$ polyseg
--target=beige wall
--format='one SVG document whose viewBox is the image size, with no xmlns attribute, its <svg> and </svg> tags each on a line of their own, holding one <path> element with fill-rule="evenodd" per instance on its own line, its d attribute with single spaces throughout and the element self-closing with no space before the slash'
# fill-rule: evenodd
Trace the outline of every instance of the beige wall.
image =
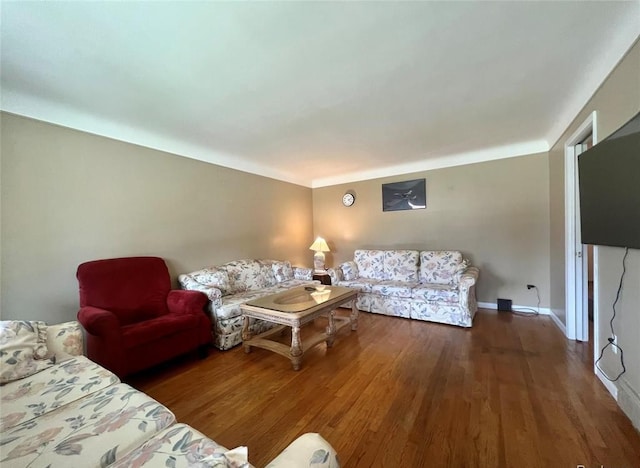
<svg viewBox="0 0 640 468">
<path fill-rule="evenodd" d="M 564 240 L 564 146 L 567 140 L 595 109 L 597 116 L 597 133 L 599 142 L 640 111 L 640 43 L 636 42 L 632 49 L 610 75 L 551 150 L 549 161 L 550 185 L 550 249 L 551 267 L 550 271 L 552 307 L 565 323 L 564 286 L 565 265 Z M 618 383 L 620 405 L 631 417 L 636 427 L 640 428 L 640 343 L 637 336 L 640 332 L 640 250 L 630 250 L 623 296 L 619 306 L 619 313 L 614 324 L 619 336 L 619 342 L 625 352 L 627 372 Z M 622 268 L 621 262 L 624 249 L 607 247 L 596 248 L 598 260 L 598 270 L 595 280 L 599 286 L 599 316 L 594 328 L 602 344 L 610 334 L 609 322 Z M 602 367 L 611 374 L 616 375 L 618 358 L 608 353 Z"/>
<path fill-rule="evenodd" d="M 334 265 L 352 258 L 356 248 L 371 248 L 450 249 L 461 250 L 480 270 L 480 279 L 477 288 L 478 301 L 495 303 L 498 297 L 512 299 L 515 304 L 533 306 L 537 303 L 535 292 L 525 289 L 528 282 L 537 285 L 540 291 L 542 307 L 548 307 L 549 287 L 548 279 L 549 263 L 548 163 L 547 153 L 532 155 L 328 187 L 313 189 L 314 233 L 326 238 L 333 251 L 327 257 L 327 265 Z M 410 211 L 382 212 L 381 184 L 426 177 L 427 197 L 427 209 Z M 342 206 L 341 199 L 346 190 L 354 190 L 357 196 L 355 204 L 349 208 Z"/>
<path fill-rule="evenodd" d="M 152 255 L 165 258 L 174 277 L 181 273 L 239 258 L 266 258 L 289 259 L 295 264 L 311 266 L 312 254 L 307 248 L 312 241 L 311 189 L 201 162 L 4 113 L 2 117 L 1 176 L 2 231 L 1 235 L 2 283 L 1 312 L 4 319 L 26 318 L 56 322 L 75 319 L 78 303 L 78 290 L 75 273 L 78 264 L 88 260 L 121 256 Z"/>
</svg>

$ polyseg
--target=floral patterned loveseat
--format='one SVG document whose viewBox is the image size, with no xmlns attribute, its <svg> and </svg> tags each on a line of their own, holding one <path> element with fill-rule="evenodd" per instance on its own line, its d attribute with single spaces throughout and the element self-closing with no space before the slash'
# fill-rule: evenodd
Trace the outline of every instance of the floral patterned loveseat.
<svg viewBox="0 0 640 468">
<path fill-rule="evenodd" d="M 353 261 L 346 262 L 328 271 L 332 279 L 332 284 L 359 289 L 357 305 L 360 310 L 382 314 L 450 324 L 470 328 L 477 309 L 475 286 L 480 271 L 475 267 L 470 266 L 459 251 L 376 250 L 355 250 Z"/>
<path fill-rule="evenodd" d="M 298 286 L 320 283 L 312 279 L 313 269 L 293 267 L 289 261 L 245 259 L 229 262 L 219 266 L 213 266 L 189 273 L 179 275 L 179 283 L 183 289 L 200 291 L 206 294 L 209 299 L 208 309 L 211 315 L 213 342 L 219 350 L 227 350 L 241 343 L 243 322 L 240 306 L 251 300 Z M 254 335 L 274 327 L 276 325 L 257 319 L 250 319 L 250 328 Z"/>
<path fill-rule="evenodd" d="M 82 333 L 77 321 L 48 327 L 44 322 L 28 321 L 1 321 L 0 326 L 0 380 L 1 417 L 0 422 L 0 466 L 5 467 L 142 467 L 250 467 L 246 446 L 228 450 L 186 424 L 177 424 L 172 411 L 145 394 L 119 381 L 118 377 L 82 355 Z M 269 468 L 308 466 L 332 468 L 339 467 L 335 451 L 319 434 L 308 433 L 299 437 L 269 464 Z"/>
</svg>

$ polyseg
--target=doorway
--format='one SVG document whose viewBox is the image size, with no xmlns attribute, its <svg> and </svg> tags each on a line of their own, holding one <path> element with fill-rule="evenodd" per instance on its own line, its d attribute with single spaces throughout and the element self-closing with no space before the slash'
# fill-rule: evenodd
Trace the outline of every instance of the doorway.
<svg viewBox="0 0 640 468">
<path fill-rule="evenodd" d="M 565 284 L 566 335 L 569 339 L 581 341 L 590 341 L 590 324 L 598 324 L 598 289 L 597 278 L 598 250 L 597 246 L 586 246 L 581 243 L 578 167 L 578 155 L 585 151 L 597 143 L 597 134 L 596 115 L 594 111 L 568 140 L 565 144 Z M 599 347 L 597 333 L 592 334 L 594 353 Z"/>
</svg>

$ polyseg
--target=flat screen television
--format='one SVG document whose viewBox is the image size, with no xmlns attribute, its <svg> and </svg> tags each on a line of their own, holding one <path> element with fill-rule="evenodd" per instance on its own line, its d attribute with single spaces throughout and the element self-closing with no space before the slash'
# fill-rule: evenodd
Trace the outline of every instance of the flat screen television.
<svg viewBox="0 0 640 468">
<path fill-rule="evenodd" d="M 640 249 L 640 112 L 630 121 L 604 140 L 578 156 L 580 212 L 582 244 L 587 244 L 625 247 Z"/>
</svg>

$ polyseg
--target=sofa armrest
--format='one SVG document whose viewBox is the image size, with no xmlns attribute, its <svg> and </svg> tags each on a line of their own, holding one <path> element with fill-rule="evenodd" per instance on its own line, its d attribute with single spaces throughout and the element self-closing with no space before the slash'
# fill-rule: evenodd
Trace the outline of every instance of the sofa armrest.
<svg viewBox="0 0 640 468">
<path fill-rule="evenodd" d="M 339 266 L 335 268 L 331 268 L 327 269 L 327 273 L 330 277 L 332 282 L 331 285 L 336 285 L 338 282 L 344 280 L 342 270 Z"/>
<path fill-rule="evenodd" d="M 466 269 L 460 277 L 459 290 L 459 304 L 463 313 L 472 318 L 475 314 L 477 309 L 477 303 L 475 293 L 475 287 L 479 274 L 479 268 L 470 266 Z"/>
<path fill-rule="evenodd" d="M 461 291 L 466 290 L 468 291 L 471 286 L 475 285 L 477 281 L 479 274 L 479 270 L 477 267 L 469 266 L 462 274 L 459 283 Z"/>
<path fill-rule="evenodd" d="M 48 353 L 47 357 L 55 357 L 57 362 L 68 359 L 75 356 L 82 355 L 84 351 L 83 334 L 79 321 L 70 321 L 64 323 L 56 324 L 47 326 L 47 345 Z"/>
<path fill-rule="evenodd" d="M 299 267 L 293 267 L 294 278 L 298 280 L 306 280 L 311 281 L 313 278 L 313 269 L 309 268 Z"/>
<path fill-rule="evenodd" d="M 196 291 L 203 293 L 207 296 L 208 300 L 212 302 L 214 309 L 222 306 L 222 291 L 218 288 L 200 283 L 196 281 L 188 274 L 179 275 L 179 283 L 183 290 Z"/>
<path fill-rule="evenodd" d="M 170 313 L 177 314 L 189 314 L 198 315 L 204 313 L 204 308 L 208 300 L 207 295 L 200 291 L 184 290 L 171 290 L 168 295 L 167 300 L 167 305 Z"/>
<path fill-rule="evenodd" d="M 273 460 L 267 464 L 266 468 L 285 468 L 309 466 L 317 466 L 325 468 L 339 468 L 340 466 L 336 451 L 323 437 L 316 433 L 306 433 L 296 439 L 281 453 Z"/>
</svg>

